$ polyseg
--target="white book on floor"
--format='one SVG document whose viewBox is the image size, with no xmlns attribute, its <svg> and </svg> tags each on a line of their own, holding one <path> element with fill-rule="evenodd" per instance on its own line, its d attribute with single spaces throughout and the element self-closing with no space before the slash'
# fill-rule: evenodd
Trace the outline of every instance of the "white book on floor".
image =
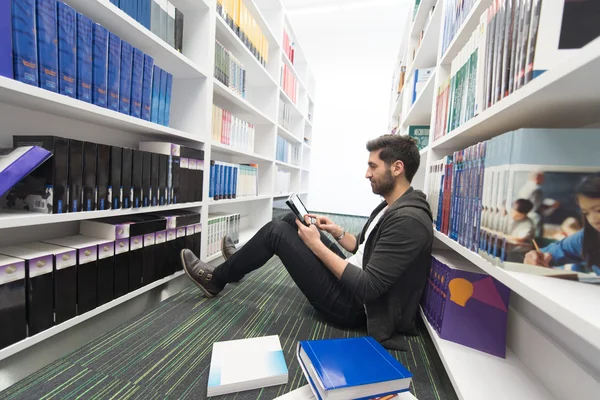
<svg viewBox="0 0 600 400">
<path fill-rule="evenodd" d="M 271 386 L 287 384 L 288 378 L 288 371 L 278 335 L 264 337 L 218 342 L 214 343 L 211 360 L 207 391 L 207 396 L 215 396 L 266 387 Z"/>
<path fill-rule="evenodd" d="M 309 384 L 301 387 L 276 398 L 275 400 L 317 400 L 313 393 Z M 418 400 L 409 392 L 403 392 L 394 395 L 390 395 L 379 398 L 382 400 Z"/>
</svg>

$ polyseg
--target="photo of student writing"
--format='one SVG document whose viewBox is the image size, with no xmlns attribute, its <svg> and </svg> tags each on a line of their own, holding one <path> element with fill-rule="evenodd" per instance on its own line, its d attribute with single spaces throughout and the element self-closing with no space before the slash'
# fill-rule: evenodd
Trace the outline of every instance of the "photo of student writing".
<svg viewBox="0 0 600 400">
<path fill-rule="evenodd" d="M 541 249 L 541 255 L 535 250 L 529 251 L 525 256 L 524 260 L 526 264 L 548 267 L 555 267 L 567 264 L 574 264 L 570 269 L 578 272 L 593 273 L 600 276 L 600 173 L 585 177 L 576 190 L 576 200 L 582 214 L 583 229 Z"/>
<path fill-rule="evenodd" d="M 533 247 L 533 241 L 535 237 L 536 228 L 536 224 L 528 215 L 532 210 L 534 206 L 532 202 L 527 199 L 518 199 L 514 202 L 511 210 L 508 233 L 504 235 L 506 242 L 506 261 L 511 262 L 523 262 L 524 257 Z"/>
</svg>

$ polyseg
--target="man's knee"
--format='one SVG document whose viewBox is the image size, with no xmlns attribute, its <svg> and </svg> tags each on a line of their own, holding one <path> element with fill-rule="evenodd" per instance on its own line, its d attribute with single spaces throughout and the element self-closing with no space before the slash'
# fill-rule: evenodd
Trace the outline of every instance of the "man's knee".
<svg viewBox="0 0 600 400">
<path fill-rule="evenodd" d="M 285 215 L 281 220 L 281 221 L 291 225 L 296 227 L 296 223 L 295 222 L 297 218 L 295 214 L 291 211 Z"/>
</svg>

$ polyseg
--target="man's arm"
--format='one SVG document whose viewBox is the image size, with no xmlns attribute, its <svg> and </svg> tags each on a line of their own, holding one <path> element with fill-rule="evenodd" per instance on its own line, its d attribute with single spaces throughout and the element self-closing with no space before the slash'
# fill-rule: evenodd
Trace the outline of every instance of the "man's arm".
<svg viewBox="0 0 600 400">
<path fill-rule="evenodd" d="M 355 253 L 357 248 L 358 248 L 357 243 L 357 238 L 352 234 L 346 232 L 344 236 L 341 240 L 337 241 L 344 249 L 350 252 Z M 342 233 L 344 229 L 338 225 L 338 230 L 331 234 L 334 238 L 339 237 Z"/>
</svg>

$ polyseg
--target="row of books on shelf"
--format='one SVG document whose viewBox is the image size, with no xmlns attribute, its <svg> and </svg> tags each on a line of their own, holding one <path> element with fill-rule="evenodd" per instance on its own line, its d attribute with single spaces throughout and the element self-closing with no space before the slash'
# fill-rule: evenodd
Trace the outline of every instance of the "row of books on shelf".
<svg viewBox="0 0 600 400">
<path fill-rule="evenodd" d="M 597 224 L 590 211 L 600 200 L 600 163 L 595 155 L 600 141 L 600 130 L 588 129 L 522 129 L 506 133 L 443 158 L 430 166 L 428 200 L 432 209 L 436 229 L 468 249 L 481 255 L 494 264 L 510 270 L 545 275 L 561 276 L 585 282 L 596 282 L 600 273 L 600 261 L 584 239 L 599 234 Z"/>
<path fill-rule="evenodd" d="M 428 10 L 428 13 L 427 18 L 417 38 L 417 41 L 413 49 L 412 54 L 412 60 L 414 60 L 419 49 L 425 34 L 428 28 L 434 13 L 436 6 L 436 4 L 432 4 L 434 5 Z"/>
<path fill-rule="evenodd" d="M 181 250 L 188 247 L 199 257 L 202 230 L 199 213 L 185 210 L 177 210 L 147 214 L 82 221 L 79 227 L 79 235 L 49 239 L 43 241 L 0 247 L 0 296 L 3 300 L 0 306 L 0 349 L 11 345 L 85 313 L 182 269 L 179 256 Z"/>
<path fill-rule="evenodd" d="M 444 10 L 447 10 L 444 16 L 442 24 L 442 36 L 440 48 L 440 55 L 444 55 L 449 46 L 466 20 L 475 4 L 479 1 L 475 0 L 444 0 L 444 5 L 443 3 Z"/>
<path fill-rule="evenodd" d="M 153 59 L 106 29 L 64 3 L 53 0 L 23 0 L 11 6 L 11 1 L 5 1 L 0 6 L 0 75 L 13 79 L 135 117 L 169 126 L 173 76 L 156 66 Z"/>
<path fill-rule="evenodd" d="M 240 197 L 258 196 L 258 164 L 238 164 L 216 161 L 212 160 L 210 168 L 210 182 L 209 197 L 214 200 L 233 199 Z"/>
<path fill-rule="evenodd" d="M 253 55 L 263 66 L 267 65 L 269 58 L 269 43 L 260 26 L 245 4 L 244 0 L 217 0 L 217 14 L 220 15 Z"/>
<path fill-rule="evenodd" d="M 442 137 L 491 106 L 519 89 L 544 72 L 554 67 L 570 57 L 576 56 L 576 51 L 600 35 L 600 27 L 592 21 L 600 15 L 600 5 L 596 2 L 574 2 L 530 0 L 494 0 L 491 6 L 480 16 L 478 28 L 473 32 L 469 41 L 452 61 L 449 79 L 442 82 L 437 91 L 434 139 Z"/>
<path fill-rule="evenodd" d="M 281 78 L 280 83 L 283 90 L 288 96 L 295 105 L 297 101 L 298 82 L 294 73 L 292 69 L 287 66 L 284 62 L 281 68 Z"/>
<path fill-rule="evenodd" d="M 282 101 L 280 101 L 279 114 L 278 119 L 279 125 L 285 129 L 290 130 L 291 128 L 291 106 L 288 104 Z"/>
<path fill-rule="evenodd" d="M 255 126 L 241 119 L 236 117 L 230 112 L 213 105 L 212 124 L 212 139 L 217 142 L 237 148 L 249 152 L 254 152 Z"/>
<path fill-rule="evenodd" d="M 240 226 L 241 218 L 241 214 L 237 213 L 230 214 L 222 213 L 212 213 L 208 215 L 207 228 L 207 258 L 221 252 L 221 246 L 222 240 L 225 236 L 229 236 L 235 244 L 239 243 Z"/>
<path fill-rule="evenodd" d="M 109 0 L 116 6 L 179 52 L 182 52 L 183 44 L 183 34 L 184 14 L 178 9 L 169 0 Z"/>
<path fill-rule="evenodd" d="M 246 71 L 240 61 L 228 50 L 220 43 L 216 40 L 215 53 L 215 78 L 238 94 L 244 98 L 246 91 Z"/>
<path fill-rule="evenodd" d="M 408 112 L 419 96 L 422 93 L 430 79 L 432 78 L 436 68 L 423 68 L 414 70 L 410 77 L 408 79 L 405 85 L 404 89 L 410 91 L 404 95 L 404 102 L 403 106 L 404 114 Z"/>
<path fill-rule="evenodd" d="M 290 36 L 285 28 L 284 27 L 282 48 L 284 53 L 287 57 L 291 64 L 294 64 L 295 58 L 295 45 L 294 41 L 290 38 Z"/>
<path fill-rule="evenodd" d="M 275 194 L 286 194 L 291 192 L 291 172 L 281 168 L 277 168 L 275 184 Z"/>
<path fill-rule="evenodd" d="M 500 282 L 478 269 L 462 257 L 451 251 L 440 251 L 436 250 L 433 255 L 431 266 L 428 272 L 427 282 L 421 300 L 421 306 L 426 319 L 441 338 L 502 358 L 506 357 L 506 338 L 509 301 L 511 290 Z"/>
<path fill-rule="evenodd" d="M 154 142 L 141 142 L 138 150 L 51 136 L 30 136 L 14 135 L 13 148 L 2 152 L 7 163 L 0 168 L 0 177 L 2 182 L 0 194 L 0 208 L 7 210 L 19 210 L 55 214 L 74 212 L 159 206 L 202 201 L 202 189 L 204 162 L 204 151 L 168 143 Z M 23 149 L 37 149 L 38 153 L 28 151 L 24 154 Z"/>
<path fill-rule="evenodd" d="M 276 160 L 279 161 L 295 165 L 298 165 L 300 161 L 300 147 L 293 145 L 286 140 L 279 136 L 277 136 L 276 153 Z"/>
</svg>

